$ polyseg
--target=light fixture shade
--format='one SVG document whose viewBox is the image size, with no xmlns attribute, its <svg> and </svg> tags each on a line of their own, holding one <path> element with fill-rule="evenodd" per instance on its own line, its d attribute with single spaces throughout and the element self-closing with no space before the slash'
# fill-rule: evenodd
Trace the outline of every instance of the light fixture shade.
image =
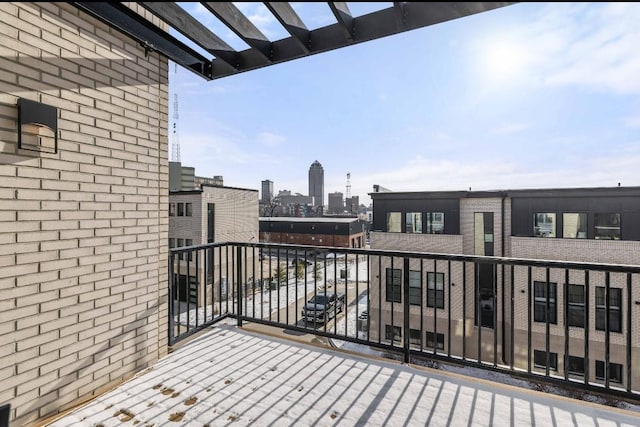
<svg viewBox="0 0 640 427">
<path fill-rule="evenodd" d="M 56 107 L 25 99 L 21 97 L 18 101 L 18 148 L 26 150 L 49 153 L 57 153 L 57 139 L 58 133 L 57 120 L 58 112 Z"/>
</svg>

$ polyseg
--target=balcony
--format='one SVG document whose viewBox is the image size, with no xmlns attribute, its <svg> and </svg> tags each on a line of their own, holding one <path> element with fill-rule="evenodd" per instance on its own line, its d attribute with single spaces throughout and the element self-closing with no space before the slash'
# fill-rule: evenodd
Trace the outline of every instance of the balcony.
<svg viewBox="0 0 640 427">
<path fill-rule="evenodd" d="M 638 425 L 639 376 L 636 366 L 638 343 L 633 319 L 640 267 L 375 250 L 265 244 L 225 243 L 173 249 L 170 256 L 170 318 L 168 335 L 175 350 L 151 369 L 50 425 L 117 425 L 128 420 L 159 425 L 174 420 L 193 425 L 247 424 L 394 425 L 491 425 L 508 422 L 512 425 L 594 424 Z M 300 314 L 308 299 L 327 292 L 345 295 L 345 306 L 328 314 L 323 322 L 309 321 Z M 583 286 L 583 306 L 578 305 L 574 286 Z"/>
</svg>

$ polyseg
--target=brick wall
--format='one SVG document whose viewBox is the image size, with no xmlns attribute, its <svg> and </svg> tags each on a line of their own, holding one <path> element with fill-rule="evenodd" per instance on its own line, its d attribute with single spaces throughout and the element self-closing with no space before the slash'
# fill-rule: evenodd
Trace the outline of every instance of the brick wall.
<svg viewBox="0 0 640 427">
<path fill-rule="evenodd" d="M 144 368 L 166 353 L 167 306 L 168 160 L 167 155 L 168 61 L 155 53 L 146 54 L 139 44 L 64 3 L 1 3 L 0 8 L 0 183 L 0 370 L 0 403 L 11 403 L 11 422 L 13 426 L 28 425 L 71 407 L 111 387 Z M 44 103 L 58 108 L 58 153 L 52 154 L 25 151 L 17 149 L 17 102 L 20 97 Z"/>
</svg>

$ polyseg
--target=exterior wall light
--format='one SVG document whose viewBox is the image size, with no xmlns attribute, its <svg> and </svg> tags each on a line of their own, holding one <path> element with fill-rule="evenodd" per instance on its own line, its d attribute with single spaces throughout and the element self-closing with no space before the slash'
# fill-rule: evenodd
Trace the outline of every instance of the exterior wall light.
<svg viewBox="0 0 640 427">
<path fill-rule="evenodd" d="M 57 154 L 58 133 L 57 120 L 58 112 L 56 107 L 51 106 L 26 99 L 20 98 L 18 101 L 18 148 L 32 151 Z"/>
</svg>

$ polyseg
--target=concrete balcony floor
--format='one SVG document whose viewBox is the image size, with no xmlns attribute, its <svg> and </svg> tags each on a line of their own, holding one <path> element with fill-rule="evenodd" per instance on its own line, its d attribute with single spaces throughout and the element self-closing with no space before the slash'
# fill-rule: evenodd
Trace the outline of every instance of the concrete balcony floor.
<svg viewBox="0 0 640 427">
<path fill-rule="evenodd" d="M 148 369 L 120 386 L 48 424 L 55 427 L 72 426 L 111 426 L 136 425 L 141 427 L 176 426 L 272 426 L 384 426 L 503 426 L 640 426 L 640 413 L 567 398 L 446 372 L 328 349 L 299 341 L 293 341 L 229 325 L 218 325 L 200 334 Z"/>
</svg>

